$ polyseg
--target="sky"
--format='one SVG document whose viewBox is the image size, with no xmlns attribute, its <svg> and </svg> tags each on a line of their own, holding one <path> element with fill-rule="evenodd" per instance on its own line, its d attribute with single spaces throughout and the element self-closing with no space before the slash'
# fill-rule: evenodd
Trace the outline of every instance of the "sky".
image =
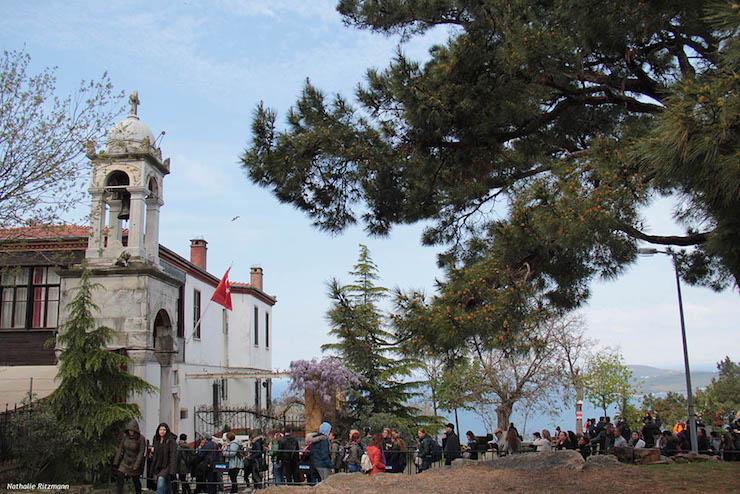
<svg viewBox="0 0 740 494">
<path fill-rule="evenodd" d="M 200 236 L 208 241 L 208 270 L 219 277 L 232 262 L 231 280 L 248 281 L 250 266 L 263 266 L 265 290 L 279 299 L 273 311 L 273 367 L 284 370 L 291 360 L 321 356 L 320 345 L 329 341 L 325 316 L 329 303 L 326 282 L 335 276 L 346 283 L 362 242 L 367 245 L 380 270 L 380 284 L 389 288 L 422 289 L 432 295 L 435 280 L 443 276 L 435 265 L 439 248 L 420 245 L 421 225 L 396 227 L 387 238 L 368 238 L 359 226 L 334 237 L 316 230 L 304 214 L 277 201 L 269 192 L 252 184 L 239 165 L 239 158 L 249 143 L 252 113 L 260 101 L 277 110 L 281 120 L 299 95 L 306 77 L 328 94 L 339 93 L 350 97 L 369 67 L 383 68 L 399 47 L 410 57 L 424 61 L 432 44 L 444 42 L 450 34 L 441 28 L 399 46 L 400 39 L 344 27 L 333 0 L 225 0 L 164 2 L 158 1 L 47 1 L 3 0 L 0 4 L 0 46 L 5 50 L 25 50 L 32 58 L 32 72 L 48 66 L 57 67 L 58 93 L 67 95 L 83 80 L 95 79 L 107 72 L 116 88 L 127 93 L 137 89 L 141 103 L 138 116 L 157 134 L 167 131 L 161 144 L 163 155 L 171 158 L 171 174 L 165 178 L 160 227 L 160 243 L 189 258 L 189 240 Z M 616 280 L 593 282 L 591 302 L 580 311 L 587 324 L 587 335 L 605 345 L 620 347 L 626 362 L 682 370 L 683 362 L 674 271 L 669 257 L 660 255 L 641 259 Z M 737 291 L 718 292 L 682 285 L 691 368 L 710 371 L 724 355 L 740 361 L 740 302 Z M 661 198 L 644 214 L 648 233 L 683 234 L 671 219 L 671 202 Z"/>
</svg>

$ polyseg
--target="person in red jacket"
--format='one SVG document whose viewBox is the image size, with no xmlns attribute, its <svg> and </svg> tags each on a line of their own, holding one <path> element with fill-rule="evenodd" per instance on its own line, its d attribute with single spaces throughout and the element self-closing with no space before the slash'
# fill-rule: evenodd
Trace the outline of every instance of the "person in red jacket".
<svg viewBox="0 0 740 494">
<path fill-rule="evenodd" d="M 385 473 L 385 462 L 381 448 L 383 444 L 383 437 L 379 434 L 374 435 L 371 443 L 367 448 L 366 452 L 373 466 L 372 470 L 368 473 L 371 475 L 375 475 L 381 473 Z"/>
</svg>

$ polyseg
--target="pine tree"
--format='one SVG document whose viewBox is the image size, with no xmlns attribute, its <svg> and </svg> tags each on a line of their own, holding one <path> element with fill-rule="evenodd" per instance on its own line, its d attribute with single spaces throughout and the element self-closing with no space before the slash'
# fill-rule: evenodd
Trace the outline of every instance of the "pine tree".
<svg viewBox="0 0 740 494">
<path fill-rule="evenodd" d="M 101 287 L 90 282 L 90 273 L 84 268 L 77 293 L 66 309 L 69 313 L 69 318 L 60 330 L 58 341 L 63 350 L 59 359 L 58 387 L 49 397 L 50 406 L 60 422 L 79 432 L 80 443 L 76 451 L 79 455 L 78 463 L 86 469 L 104 466 L 113 454 L 122 425 L 129 420 L 141 417 L 137 404 L 126 403 L 126 398 L 135 393 L 153 392 L 155 388 L 143 380 L 128 373 L 125 369 L 130 361 L 126 356 L 110 351 L 106 347 L 113 335 L 113 329 L 103 326 L 95 327 L 94 312 L 98 310 L 92 299 L 93 290 Z"/>
<path fill-rule="evenodd" d="M 515 293 L 512 281 L 529 281 L 557 310 L 569 310 L 586 303 L 593 279 L 617 277 L 636 259 L 640 242 L 686 249 L 681 271 L 686 281 L 719 289 L 740 281 L 740 215 L 740 177 L 737 166 L 740 108 L 738 69 L 740 10 L 735 2 L 693 0 L 597 2 L 590 1 L 488 0 L 478 2 L 403 0 L 340 0 L 337 9 L 349 26 L 410 38 L 441 26 L 450 27 L 448 42 L 434 46 L 423 64 L 399 51 L 383 70 L 370 69 L 351 101 L 327 95 L 308 81 L 283 125 L 276 125 L 276 113 L 260 104 L 254 114 L 252 143 L 241 159 L 252 180 L 307 213 L 319 228 L 336 233 L 357 222 L 373 234 L 387 234 L 394 225 L 425 222 L 424 243 L 448 249 L 441 259 L 448 268 L 468 267 L 478 276 L 461 280 L 472 285 L 485 270 L 487 286 Z M 676 215 L 685 228 L 685 235 L 664 235 L 646 230 L 642 214 L 654 198 L 665 194 L 677 199 Z M 496 295 L 495 315 L 505 318 L 518 307 Z M 466 278 L 465 272 L 452 272 L 449 279 Z"/>
<path fill-rule="evenodd" d="M 385 316 L 378 305 L 388 294 L 388 289 L 375 284 L 378 279 L 378 269 L 365 245 L 361 245 L 358 261 L 350 273 L 354 278 L 354 283 L 342 286 L 336 278 L 330 282 L 330 296 L 334 303 L 328 314 L 331 327 L 329 334 L 336 338 L 338 342 L 323 345 L 322 350 L 335 352 L 348 368 L 364 378 L 360 393 L 353 397 L 351 404 L 359 416 L 367 416 L 380 413 L 389 413 L 405 418 L 413 418 L 417 410 L 408 403 L 414 395 L 413 389 L 418 385 L 408 379 L 418 364 L 414 359 L 401 356 L 398 350 L 397 338 L 393 330 L 388 327 Z"/>
</svg>

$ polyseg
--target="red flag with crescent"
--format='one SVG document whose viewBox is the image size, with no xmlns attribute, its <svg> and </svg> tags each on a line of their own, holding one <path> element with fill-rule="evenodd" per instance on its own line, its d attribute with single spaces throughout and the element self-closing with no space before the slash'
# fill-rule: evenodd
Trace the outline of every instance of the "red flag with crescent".
<svg viewBox="0 0 740 494">
<path fill-rule="evenodd" d="M 232 311 L 232 305 L 228 275 L 229 276 L 230 266 L 224 274 L 215 291 L 211 299 L 213 301 L 227 309 Z"/>
</svg>

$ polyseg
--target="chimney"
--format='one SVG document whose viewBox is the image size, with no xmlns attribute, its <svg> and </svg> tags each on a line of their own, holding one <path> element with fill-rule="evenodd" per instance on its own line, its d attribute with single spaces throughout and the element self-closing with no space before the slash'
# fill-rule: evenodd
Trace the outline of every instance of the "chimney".
<svg viewBox="0 0 740 494">
<path fill-rule="evenodd" d="M 204 270 L 207 270 L 207 241 L 201 238 L 199 239 L 191 239 L 190 261 Z"/>
<path fill-rule="evenodd" d="M 250 285 L 255 288 L 261 291 L 263 290 L 263 269 L 257 266 L 253 266 L 250 271 Z"/>
</svg>

